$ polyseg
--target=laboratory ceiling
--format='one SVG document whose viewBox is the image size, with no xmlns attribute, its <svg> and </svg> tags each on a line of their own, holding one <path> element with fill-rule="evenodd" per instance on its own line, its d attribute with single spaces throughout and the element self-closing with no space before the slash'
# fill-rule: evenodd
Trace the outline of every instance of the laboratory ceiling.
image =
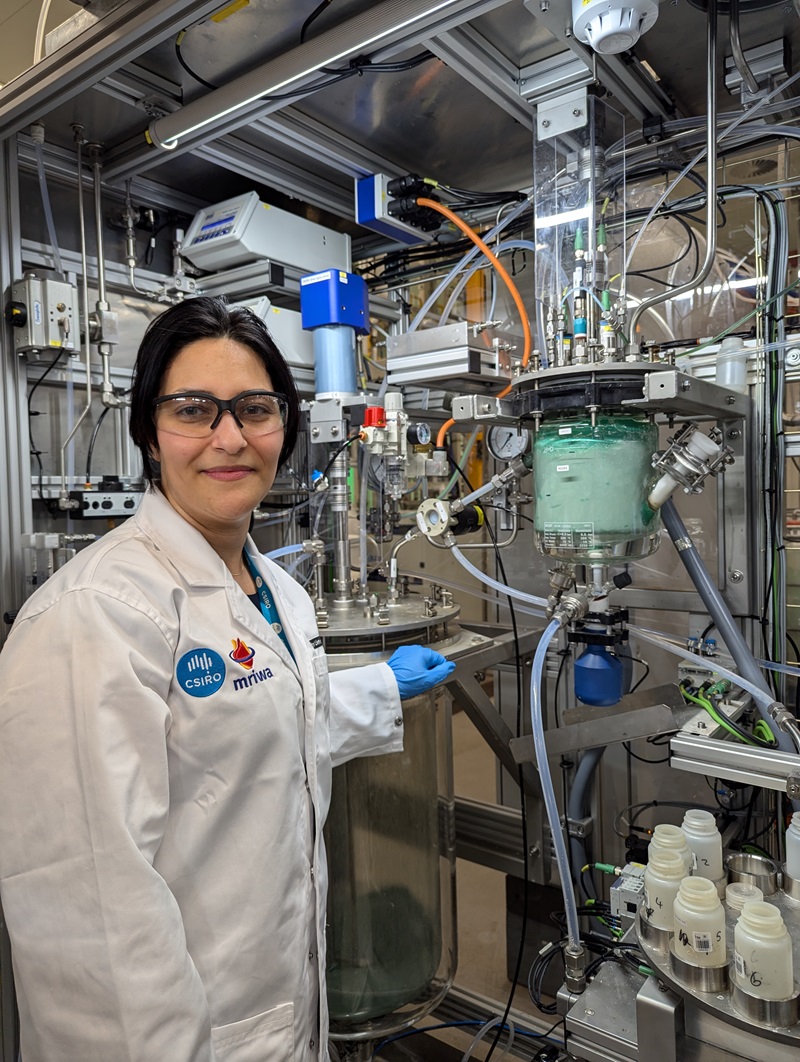
<svg viewBox="0 0 800 1062">
<path fill-rule="evenodd" d="M 48 38 L 49 57 L 0 91 L 0 136 L 23 130 L 41 106 L 49 145 L 71 152 L 75 122 L 102 148 L 110 185 L 139 177 L 206 201 L 254 187 L 276 203 L 334 222 L 358 237 L 367 235 L 354 224 L 353 179 L 377 170 L 394 175 L 410 171 L 476 190 L 530 187 L 535 106 L 569 87 L 593 84 L 626 116 L 626 131 L 639 131 L 645 116 L 682 117 L 705 113 L 706 71 L 706 0 L 662 0 L 657 23 L 629 53 L 599 58 L 571 37 L 571 0 L 382 0 L 329 0 L 255 0 L 230 6 L 224 18 L 211 17 L 220 6 L 200 0 L 104 0 L 82 0 L 81 7 L 105 16 L 71 40 L 69 21 Z M 259 89 L 271 95 L 179 141 L 176 150 L 163 151 L 146 142 L 147 126 L 161 115 L 182 111 L 248 74 Z M 800 49 L 800 17 L 790 1 L 741 0 L 741 39 L 745 51 L 782 39 Z M 718 51 L 720 62 L 731 53 L 727 4 L 720 3 Z M 738 108 L 739 99 L 727 93 L 720 73 L 720 110 Z M 87 59 L 78 73 L 82 48 Z M 368 68 L 389 63 L 388 71 Z"/>
</svg>

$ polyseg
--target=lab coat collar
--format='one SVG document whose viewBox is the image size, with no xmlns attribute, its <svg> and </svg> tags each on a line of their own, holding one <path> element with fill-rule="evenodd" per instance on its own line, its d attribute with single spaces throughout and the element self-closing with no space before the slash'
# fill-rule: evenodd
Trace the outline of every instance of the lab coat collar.
<svg viewBox="0 0 800 1062">
<path fill-rule="evenodd" d="M 178 513 L 163 494 L 156 488 L 151 488 L 144 495 L 133 521 L 158 547 L 181 574 L 187 584 L 194 587 L 224 587 L 228 581 L 227 568 L 219 555 L 201 534 Z"/>
</svg>

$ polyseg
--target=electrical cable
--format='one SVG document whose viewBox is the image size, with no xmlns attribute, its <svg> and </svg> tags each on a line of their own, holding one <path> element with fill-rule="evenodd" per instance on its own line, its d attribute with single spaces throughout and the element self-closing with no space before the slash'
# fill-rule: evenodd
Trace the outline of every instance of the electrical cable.
<svg viewBox="0 0 800 1062">
<path fill-rule="evenodd" d="M 303 24 L 300 31 L 300 44 L 304 43 L 307 32 L 311 25 L 333 1 L 331 0 L 322 0 L 306 19 Z"/>
<path fill-rule="evenodd" d="M 87 451 L 85 482 L 87 486 L 91 483 L 91 469 L 94 446 L 101 426 L 111 407 L 106 405 L 101 413 L 93 429 L 90 439 Z"/>
<path fill-rule="evenodd" d="M 31 407 L 32 400 L 36 391 L 58 362 L 63 352 L 63 346 L 59 345 L 55 356 L 34 383 L 27 397 L 27 404 L 30 453 L 36 460 L 38 467 L 38 476 L 37 481 L 39 497 L 52 517 L 56 516 L 51 499 L 45 498 L 43 488 L 43 465 L 41 459 L 42 452 L 37 447 L 34 440 L 32 423 L 33 417 L 40 415 L 39 411 L 33 411 Z"/>
<path fill-rule="evenodd" d="M 524 877 L 523 882 L 523 908 L 519 947 L 511 987 L 503 1014 L 499 1021 L 499 1027 L 484 1061 L 489 1062 L 497 1046 L 503 1028 L 508 1020 L 516 985 L 519 979 L 524 952 L 527 928 L 529 897 L 528 831 L 525 788 L 521 765 L 519 765 L 517 780 L 520 792 Z M 513 600 L 509 595 L 508 603 L 513 635 L 515 668 L 517 692 L 516 737 L 522 737 L 522 717 L 523 693 L 522 664 L 517 620 Z M 498 568 L 503 583 L 508 587 L 508 580 L 500 551 L 491 523 L 487 521 L 484 525 L 493 545 Z M 476 493 L 465 472 L 450 455 L 450 460 L 472 495 Z M 476 1039 L 470 1047 L 475 1047 Z"/>
<path fill-rule="evenodd" d="M 341 68 L 320 67 L 318 72 L 331 75 L 327 81 L 307 85 L 287 92 L 265 94 L 256 98 L 267 101 L 277 101 L 297 98 L 328 89 L 342 81 L 369 71 L 375 73 L 400 73 L 410 70 L 435 57 L 434 53 L 427 50 L 400 62 L 385 62 L 373 63 L 369 56 L 356 56 L 351 59 L 347 67 Z M 196 81 L 214 92 L 221 87 L 206 80 L 189 66 L 183 53 L 182 42 L 188 30 L 184 29 L 176 37 L 174 46 L 175 54 L 182 68 Z"/>
<path fill-rule="evenodd" d="M 326 478 L 338 456 L 353 442 L 361 438 L 360 432 L 356 432 L 347 438 L 334 450 L 321 474 L 322 479 Z"/>
<path fill-rule="evenodd" d="M 434 210 L 444 216 L 459 228 L 487 258 L 504 281 L 520 314 L 524 338 L 524 346 L 521 364 L 523 368 L 527 366 L 532 348 L 532 337 L 526 309 L 518 289 L 503 265 L 478 234 L 455 213 L 435 200 L 422 197 L 416 199 L 417 206 Z M 455 424 L 455 420 L 451 418 L 442 425 L 437 435 L 436 446 L 442 449 L 447 431 Z M 501 398 L 511 391 L 511 383 L 500 391 L 496 397 Z"/>
<path fill-rule="evenodd" d="M 444 1029 L 475 1027 L 487 1024 L 479 1020 L 466 1020 L 438 1024 L 424 1027 L 409 1029 L 387 1038 L 377 1044 L 372 1054 L 372 1059 L 376 1059 L 379 1053 L 389 1044 L 410 1037 Z M 539 1033 L 516 1029 L 516 1036 L 539 1040 L 546 1039 L 560 1047 L 563 1046 L 563 1041 L 552 1037 L 553 1031 L 565 1022 L 562 1017 L 547 1029 Z M 502 1026 L 500 1032 L 507 1031 Z"/>
<path fill-rule="evenodd" d="M 682 695 L 687 699 L 703 707 L 716 722 L 730 733 L 749 744 L 772 749 L 776 748 L 776 742 L 762 739 L 753 734 L 749 734 L 734 721 L 715 708 L 713 704 L 705 697 L 697 694 L 690 695 L 683 684 L 680 687 Z M 760 720 L 766 728 L 766 721 Z"/>
</svg>

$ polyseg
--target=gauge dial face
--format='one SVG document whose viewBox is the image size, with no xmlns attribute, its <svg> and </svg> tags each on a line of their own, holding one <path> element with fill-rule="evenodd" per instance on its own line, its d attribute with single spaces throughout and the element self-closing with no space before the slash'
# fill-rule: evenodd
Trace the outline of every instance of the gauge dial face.
<svg viewBox="0 0 800 1062">
<path fill-rule="evenodd" d="M 530 445 L 531 436 L 529 430 L 503 425 L 495 425 L 489 429 L 486 439 L 486 444 L 489 451 L 496 460 L 508 462 L 526 453 Z"/>
<path fill-rule="evenodd" d="M 416 434 L 416 441 L 418 445 L 426 446 L 431 442 L 432 436 L 430 425 L 426 422 L 418 422 L 415 424 Z"/>
</svg>

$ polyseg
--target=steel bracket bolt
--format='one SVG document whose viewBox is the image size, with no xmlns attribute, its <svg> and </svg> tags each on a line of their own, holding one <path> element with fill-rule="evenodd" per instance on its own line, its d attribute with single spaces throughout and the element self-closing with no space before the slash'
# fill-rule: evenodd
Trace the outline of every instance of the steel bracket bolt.
<svg viewBox="0 0 800 1062">
<path fill-rule="evenodd" d="M 791 799 L 795 799 L 800 798 L 800 775 L 796 774 L 791 774 L 787 777 L 786 786 L 786 795 Z"/>
<path fill-rule="evenodd" d="M 744 577 L 744 573 L 741 571 L 736 569 L 732 569 L 727 573 L 732 583 L 739 583 L 743 581 Z"/>
</svg>

